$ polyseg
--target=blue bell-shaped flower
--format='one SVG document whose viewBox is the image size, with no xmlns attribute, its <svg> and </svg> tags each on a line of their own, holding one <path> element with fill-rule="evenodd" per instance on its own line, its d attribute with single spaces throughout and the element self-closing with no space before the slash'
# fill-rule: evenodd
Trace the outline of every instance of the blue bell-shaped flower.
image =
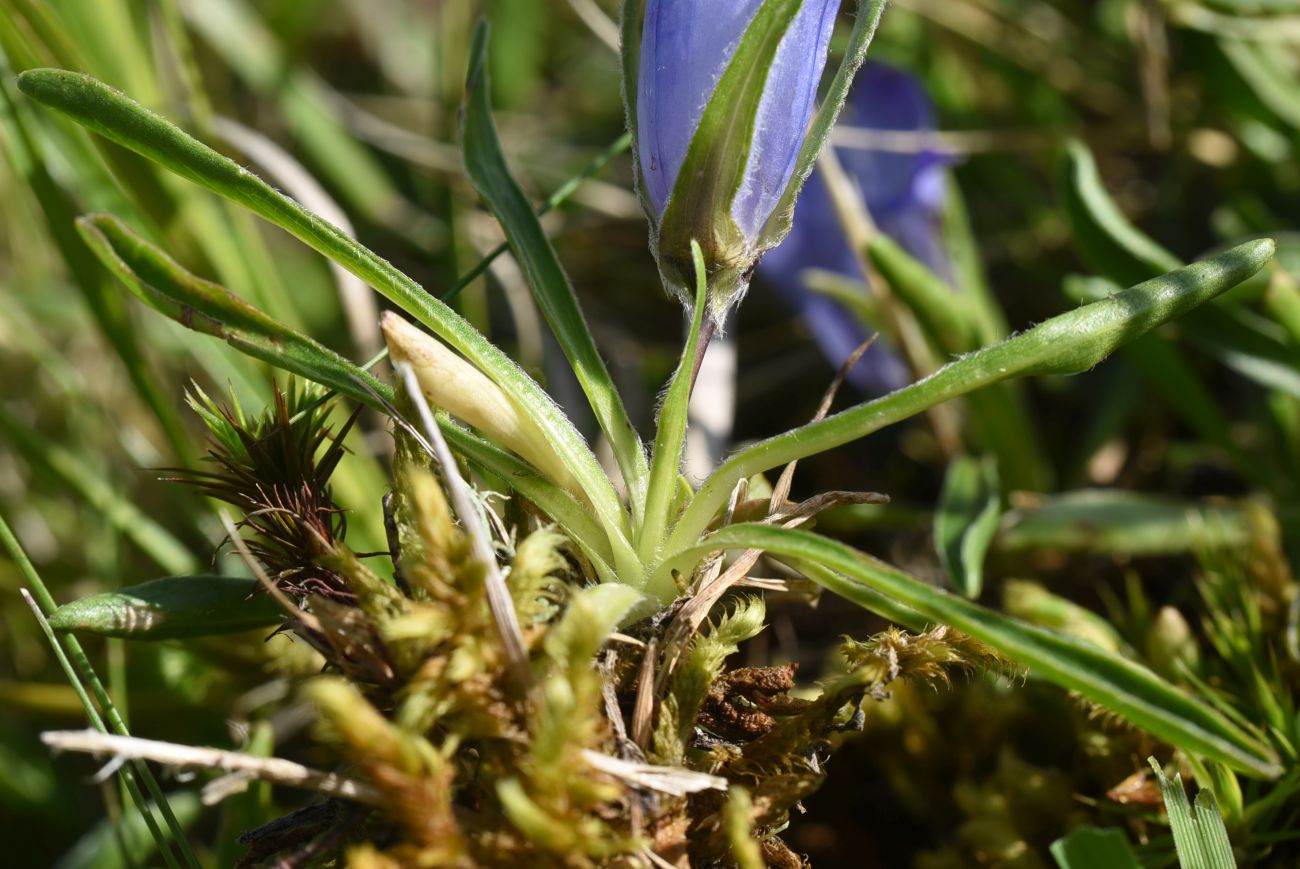
<svg viewBox="0 0 1300 869">
<path fill-rule="evenodd" d="M 652 247 L 666 284 L 681 295 L 695 283 L 690 242 L 700 243 L 708 272 L 710 315 L 717 322 L 745 289 L 758 259 L 788 232 L 790 210 L 847 90 L 848 79 L 864 52 L 882 3 L 871 3 L 855 29 L 849 56 L 821 113 L 814 113 L 840 0 L 644 0 L 644 15 L 637 13 L 638 0 L 630 0 L 624 24 L 625 84 L 642 200 L 652 225 Z"/>
</svg>

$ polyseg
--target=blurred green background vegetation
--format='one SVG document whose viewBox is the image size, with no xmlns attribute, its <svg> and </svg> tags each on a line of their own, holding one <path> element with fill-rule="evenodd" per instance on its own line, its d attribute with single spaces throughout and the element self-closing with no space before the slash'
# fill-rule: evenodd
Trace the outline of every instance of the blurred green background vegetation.
<svg viewBox="0 0 1300 869">
<path fill-rule="evenodd" d="M 623 134 L 615 5 L 607 0 L 93 0 L 0 0 L 0 507 L 60 602 L 163 574 L 205 568 L 222 534 L 209 506 L 190 489 L 158 482 L 160 468 L 191 464 L 203 453 L 201 426 L 182 400 L 190 383 L 258 409 L 271 398 L 272 371 L 136 305 L 82 244 L 71 219 L 91 211 L 112 211 L 185 264 L 357 361 L 379 349 L 375 296 L 339 277 L 302 245 L 228 204 L 26 102 L 13 86 L 16 72 L 45 65 L 89 72 L 165 115 L 323 213 L 345 215 L 357 237 L 438 294 L 451 287 L 502 240 L 463 175 L 455 139 L 471 25 L 479 14 L 491 16 L 493 102 L 510 162 L 536 203 L 603 153 Z M 971 258 L 1017 330 L 1077 304 L 1068 279 L 1098 273 L 1064 207 L 1060 151 L 1074 137 L 1094 153 L 1104 185 L 1128 219 L 1183 261 L 1257 233 L 1281 238 L 1280 267 L 1239 301 L 1251 330 L 1235 342 L 1208 326 L 1165 331 L 1163 353 L 1126 353 L 1082 377 L 1034 381 L 1029 403 L 1059 491 L 1098 487 L 1165 498 L 1084 504 L 1015 491 L 989 566 L 992 600 L 1024 577 L 1110 617 L 1119 642 L 1144 650 L 1162 606 L 1177 606 L 1197 634 L 1214 611 L 1211 590 L 1273 571 L 1280 604 L 1293 598 L 1286 552 L 1300 547 L 1300 339 L 1296 285 L 1300 254 L 1289 237 L 1300 218 L 1300 4 L 1202 0 L 897 0 L 888 10 L 869 57 L 915 72 L 931 90 L 976 245 Z M 820 865 L 1047 865 L 1045 846 L 1076 822 L 1133 824 L 1128 804 L 1105 797 L 1154 749 L 1131 734 L 1117 737 L 1051 687 L 974 681 L 942 695 L 902 692 L 882 708 L 786 838 Z M 17 591 L 24 581 L 11 563 L 0 560 L 0 833 L 6 866 L 121 865 L 102 821 L 122 812 L 117 787 L 88 760 L 51 758 L 36 737 L 42 729 L 79 726 L 84 714 Z M 646 427 L 681 344 L 681 309 L 660 290 L 624 152 L 545 219 L 635 419 Z M 101 641 L 87 644 L 138 735 L 293 755 L 302 719 L 263 712 L 290 689 L 294 662 L 268 655 L 256 638 L 179 646 Z M 923 422 L 917 421 L 801 464 L 800 493 L 866 488 L 892 495 L 891 508 L 841 512 L 822 525 L 922 575 L 936 575 L 928 518 L 943 480 L 943 456 Z M 805 422 L 832 374 L 799 325 L 760 281 L 730 328 L 738 346 L 737 442 Z M 516 267 L 505 256 L 456 296 L 456 307 L 563 397 L 569 389 Z M 386 433 L 364 415 L 335 484 L 358 550 L 382 549 Z M 818 610 L 778 610 L 775 636 L 744 654 L 816 661 L 838 636 L 869 624 L 857 609 L 827 599 Z M 213 810 L 183 804 L 215 866 L 238 857 L 232 834 L 293 806 L 293 797 L 259 786 Z M 1298 810 L 1289 801 L 1229 824 L 1253 830 L 1256 860 L 1288 859 L 1269 849 Z M 1283 655 L 1269 664 L 1287 709 L 1298 662 Z M 1221 536 L 1256 547 L 1226 565 L 1206 561 Z M 1264 624 L 1295 629 L 1283 613 Z"/>
</svg>

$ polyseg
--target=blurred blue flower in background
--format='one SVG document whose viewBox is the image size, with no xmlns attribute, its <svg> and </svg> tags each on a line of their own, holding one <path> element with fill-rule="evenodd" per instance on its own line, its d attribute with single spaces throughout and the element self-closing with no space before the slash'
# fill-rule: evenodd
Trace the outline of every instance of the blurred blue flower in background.
<svg viewBox="0 0 1300 869">
<path fill-rule="evenodd" d="M 847 177 L 858 185 L 876 226 L 942 277 L 951 278 L 951 268 L 944 246 L 940 225 L 950 157 L 930 149 L 872 149 L 869 141 L 853 143 L 854 131 L 928 132 L 935 128 L 934 109 L 921 83 L 913 76 L 884 64 L 870 63 L 859 73 L 831 140 Z M 806 288 L 801 274 L 809 269 L 821 269 L 866 282 L 858 260 L 847 242 L 819 169 L 811 175 L 798 200 L 792 229 L 786 240 L 766 255 L 758 267 L 761 278 L 777 287 L 790 306 L 798 313 L 830 363 L 837 369 L 868 336 L 863 324 L 839 302 Z M 848 382 L 867 394 L 882 394 L 911 381 L 905 364 L 889 348 L 876 343 L 849 374 Z"/>
<path fill-rule="evenodd" d="M 701 242 L 709 268 L 729 304 L 732 294 L 743 290 L 754 261 L 778 240 L 765 232 L 769 220 L 792 181 L 816 101 L 841 0 L 804 0 L 796 11 L 787 9 L 776 16 L 781 22 L 793 12 L 770 62 L 749 141 L 735 142 L 728 137 L 753 106 L 727 104 L 737 117 L 709 139 L 697 137 L 705 112 L 742 39 L 764 5 L 763 0 L 647 0 L 642 27 L 639 71 L 636 83 L 636 149 L 646 208 L 655 230 L 657 254 L 670 284 L 689 286 L 691 237 Z M 685 201 L 669 208 L 683 164 L 693 143 L 707 155 L 707 168 L 675 192 Z M 677 230 L 668 237 L 668 218 L 676 211 Z M 735 170 L 741 170 L 739 188 L 732 192 Z M 768 4 L 768 18 L 777 7 Z"/>
</svg>

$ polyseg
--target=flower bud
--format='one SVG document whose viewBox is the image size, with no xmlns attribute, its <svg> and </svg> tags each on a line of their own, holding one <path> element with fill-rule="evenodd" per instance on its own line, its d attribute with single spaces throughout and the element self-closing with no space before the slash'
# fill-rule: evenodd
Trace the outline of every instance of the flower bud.
<svg viewBox="0 0 1300 869">
<path fill-rule="evenodd" d="M 690 243 L 695 239 L 703 250 L 710 283 L 710 312 L 717 320 L 746 287 L 760 255 L 779 241 L 786 222 L 771 220 L 790 188 L 803 182 L 798 172 L 840 0 L 647 0 L 641 29 L 638 79 L 626 85 L 633 108 L 634 142 L 643 203 L 652 224 L 652 246 L 666 284 L 680 293 L 695 284 Z"/>
<path fill-rule="evenodd" d="M 515 452 L 535 467 L 553 482 L 577 494 L 582 490 L 567 467 L 552 448 L 542 432 L 495 383 L 433 336 L 419 329 L 392 312 L 385 312 L 381 318 L 381 325 L 392 361 L 410 365 L 423 394 L 431 404 L 479 431 L 490 439 Z"/>
</svg>

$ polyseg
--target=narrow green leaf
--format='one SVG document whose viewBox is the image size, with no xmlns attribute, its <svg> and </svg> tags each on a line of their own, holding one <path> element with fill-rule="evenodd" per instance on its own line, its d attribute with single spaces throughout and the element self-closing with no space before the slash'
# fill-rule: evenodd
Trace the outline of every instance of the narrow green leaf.
<svg viewBox="0 0 1300 869">
<path fill-rule="evenodd" d="M 1148 760 L 1158 779 L 1182 869 L 1236 869 L 1236 862 L 1226 830 L 1212 791 L 1204 786 L 1199 790 L 1194 807 L 1189 803 L 1180 775 L 1176 773 L 1171 781 L 1155 758 L 1151 756 Z"/>
<path fill-rule="evenodd" d="M 639 516 L 646 494 L 648 468 L 642 445 L 584 319 L 571 284 L 526 195 L 511 174 L 503 156 L 491 112 L 490 91 L 486 63 L 489 26 L 481 19 L 475 30 L 462 121 L 462 151 L 469 178 L 501 224 L 537 304 L 551 328 L 589 402 L 596 419 L 608 439 L 625 482 L 636 520 Z"/>
<path fill-rule="evenodd" d="M 1113 828 L 1079 827 L 1066 836 L 1052 843 L 1050 851 L 1060 869 L 1140 869 L 1140 864 L 1131 844 L 1122 831 Z"/>
<path fill-rule="evenodd" d="M 934 522 L 934 537 L 937 552 L 953 586 L 968 598 L 979 598 L 983 585 L 983 562 L 996 532 L 1001 512 L 1000 488 L 996 462 L 989 457 L 960 456 L 951 462 L 946 473 Z"/>
<path fill-rule="evenodd" d="M 956 356 L 975 348 L 979 327 L 973 318 L 966 300 L 955 293 L 946 282 L 887 235 L 877 232 L 870 239 L 865 253 L 898 297 L 916 317 L 932 348 L 945 357 Z"/>
<path fill-rule="evenodd" d="M 1178 268 L 1183 264 L 1178 258 L 1135 228 L 1122 213 L 1103 185 L 1095 161 L 1087 147 L 1078 141 L 1070 141 L 1063 152 L 1060 167 L 1063 202 L 1075 242 L 1088 266 L 1095 272 L 1125 285 L 1129 285 Z"/>
<path fill-rule="evenodd" d="M 195 276 L 153 245 L 143 239 L 112 214 L 95 214 L 79 218 L 76 225 L 90 248 L 132 293 L 146 304 L 189 329 L 221 339 L 245 354 L 301 375 L 376 407 L 375 394 L 386 394 L 379 380 L 321 345 L 282 324 L 219 284 Z"/>
<path fill-rule="evenodd" d="M 1118 490 L 1084 489 L 1047 497 L 1033 506 L 1011 511 L 1005 516 L 996 544 L 999 551 L 1013 553 L 1040 550 L 1143 556 L 1171 555 L 1196 551 L 1207 545 L 1211 538 L 1226 546 L 1245 546 L 1249 539 L 1248 521 L 1241 508 L 1231 505 L 1174 500 L 1141 493 Z"/>
<path fill-rule="evenodd" d="M 75 842 L 55 863 L 53 869 L 127 869 L 148 865 L 157 852 L 157 843 L 149 837 L 145 817 L 138 808 L 131 806 L 124 811 L 120 819 L 104 819 Z M 203 808 L 199 795 L 190 791 L 180 791 L 167 796 L 182 829 L 188 829 L 198 820 Z M 156 806 L 151 802 L 148 809 L 156 811 Z"/>
<path fill-rule="evenodd" d="M 19 89 L 29 97 L 63 113 L 84 126 L 156 162 L 180 176 L 244 206 L 288 232 L 353 273 L 418 319 L 495 381 L 551 437 L 591 501 L 603 526 L 628 532 L 628 518 L 613 487 L 581 435 L 538 384 L 470 324 L 396 268 L 328 222 L 322 220 L 236 164 L 136 102 L 90 76 L 62 70 L 28 70 L 19 76 Z"/>
<path fill-rule="evenodd" d="M 666 560 L 662 570 L 689 572 L 712 550 L 757 548 L 773 555 L 822 565 L 828 572 L 811 577 L 828 590 L 868 608 L 883 594 L 936 623 L 947 624 L 992 646 L 1039 677 L 1075 692 L 1163 740 L 1251 775 L 1273 779 L 1282 772 L 1276 753 L 1256 735 L 1238 727 L 1208 705 L 1169 684 L 1147 668 L 1088 643 L 1015 620 L 967 600 L 932 587 L 844 544 L 805 531 L 755 524 L 728 526 Z M 875 594 L 863 596 L 864 587 Z"/>
<path fill-rule="evenodd" d="M 333 389 L 341 394 L 385 413 L 394 396 L 392 388 L 355 364 L 303 334 L 282 325 L 222 286 L 192 275 L 111 215 L 93 215 L 81 218 L 77 225 L 91 248 L 140 300 L 190 329 L 222 339 L 245 354 Z M 611 549 L 603 530 L 571 495 L 548 481 L 515 455 L 469 432 L 444 417 L 439 419 L 440 428 L 456 451 L 501 478 L 549 515 L 578 543 L 603 577 L 610 577 Z M 186 572 L 187 568 L 166 567 L 176 573 Z"/>
<path fill-rule="evenodd" d="M 643 561 L 649 562 L 658 555 L 668 523 L 669 513 L 681 474 L 682 454 L 685 442 L 693 371 L 707 304 L 708 283 L 701 248 L 692 241 L 696 272 L 696 290 L 693 314 L 687 341 L 659 411 L 644 521 L 639 530 L 638 552 Z"/>
<path fill-rule="evenodd" d="M 179 639 L 240 632 L 277 623 L 285 615 L 268 595 L 258 594 L 259 584 L 255 579 L 201 575 L 167 577 L 92 595 L 61 606 L 48 618 L 52 627 L 61 631 L 77 631 L 106 636 L 143 640 Z"/>
<path fill-rule="evenodd" d="M 1053 318 L 1004 341 L 961 357 L 928 377 L 895 392 L 761 442 L 729 458 L 705 482 L 671 533 L 668 552 L 682 549 L 699 539 L 739 479 L 848 443 L 959 395 L 1014 377 L 1047 374 L 1071 374 L 1088 370 L 1121 346 L 1242 282 L 1261 268 L 1271 257 L 1275 246 L 1270 239 L 1251 242 Z"/>
</svg>

